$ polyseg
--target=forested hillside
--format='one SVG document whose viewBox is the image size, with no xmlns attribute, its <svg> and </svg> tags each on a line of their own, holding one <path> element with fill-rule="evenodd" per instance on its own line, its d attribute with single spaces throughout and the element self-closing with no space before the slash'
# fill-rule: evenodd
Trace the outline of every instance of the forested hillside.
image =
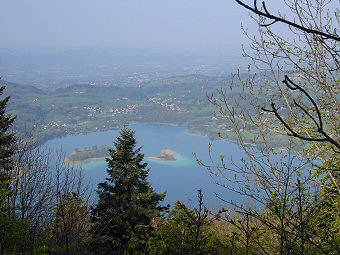
<svg viewBox="0 0 340 255">
<path fill-rule="evenodd" d="M 225 87 L 228 80 L 200 75 L 189 75 L 153 81 L 142 87 L 122 87 L 83 85 L 74 85 L 69 87 L 48 92 L 33 87 L 4 82 L 6 86 L 6 95 L 12 96 L 8 108 L 9 112 L 18 116 L 14 128 L 27 131 L 33 129 L 33 134 L 39 134 L 39 139 L 45 141 L 51 138 L 68 134 L 74 134 L 85 132 L 101 131 L 119 127 L 125 124 L 136 122 L 147 123 L 164 123 L 188 126 L 190 131 L 217 138 L 218 127 L 222 125 L 228 129 L 228 122 L 220 121 L 213 117 L 215 109 L 209 102 L 207 95 L 216 93 L 217 89 Z M 228 98 L 233 101 L 239 98 L 246 98 L 250 101 L 255 99 L 249 92 L 235 86 L 234 90 L 228 91 Z M 238 113 L 242 109 L 251 108 L 245 103 L 239 106 Z M 245 130 L 252 132 L 252 127 L 248 126 Z M 230 139 L 236 138 L 230 134 Z"/>
</svg>

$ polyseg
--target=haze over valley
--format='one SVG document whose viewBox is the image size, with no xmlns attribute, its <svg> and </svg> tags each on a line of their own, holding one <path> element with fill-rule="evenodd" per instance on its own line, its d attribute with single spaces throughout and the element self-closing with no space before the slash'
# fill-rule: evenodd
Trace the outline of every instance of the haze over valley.
<svg viewBox="0 0 340 255">
<path fill-rule="evenodd" d="M 260 0 L 173 0 L 169 1 L 151 0 L 58 0 L 0 1 L 0 255 L 181 255 L 340 255 L 340 86 L 339 81 L 340 15 L 339 0 Z"/>
</svg>

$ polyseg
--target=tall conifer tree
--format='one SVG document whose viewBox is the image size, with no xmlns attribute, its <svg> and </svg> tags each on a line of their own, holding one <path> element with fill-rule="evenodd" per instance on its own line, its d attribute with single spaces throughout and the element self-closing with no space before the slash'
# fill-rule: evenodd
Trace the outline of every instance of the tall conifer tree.
<svg viewBox="0 0 340 255">
<path fill-rule="evenodd" d="M 110 150 L 110 158 L 106 159 L 108 165 L 107 172 L 109 176 L 104 183 L 98 183 L 98 188 L 99 200 L 97 205 L 93 208 L 91 217 L 92 223 L 92 230 L 91 251 L 95 254 L 144 254 L 147 248 L 147 241 L 153 229 L 153 220 L 160 215 L 160 213 L 166 209 L 159 204 L 164 199 L 165 193 L 157 194 L 150 185 L 148 181 L 148 174 L 147 163 L 143 162 L 144 155 L 141 152 L 141 148 L 135 149 L 136 143 L 134 132 L 127 128 L 121 130 L 120 135 L 114 143 L 115 148 Z"/>
<path fill-rule="evenodd" d="M 6 245 L 6 238 L 7 226 L 9 222 L 10 213 L 9 206 L 7 199 L 10 195 L 11 171 L 11 165 L 14 152 L 15 144 L 15 137 L 14 133 L 9 130 L 13 123 L 15 119 L 10 114 L 6 114 L 6 107 L 10 97 L 6 97 L 0 101 L 0 255 L 4 254 L 4 250 Z M 5 88 L 3 85 L 0 89 L 0 97 L 3 93 Z"/>
<path fill-rule="evenodd" d="M 14 153 L 15 137 L 14 133 L 9 130 L 13 123 L 15 118 L 10 115 L 11 114 L 6 114 L 6 107 L 10 97 L 6 97 L 0 101 L 0 180 L 8 177 L 9 171 L 11 164 L 12 157 Z M 3 93 L 5 88 L 3 85 L 0 89 L 0 97 Z"/>
</svg>

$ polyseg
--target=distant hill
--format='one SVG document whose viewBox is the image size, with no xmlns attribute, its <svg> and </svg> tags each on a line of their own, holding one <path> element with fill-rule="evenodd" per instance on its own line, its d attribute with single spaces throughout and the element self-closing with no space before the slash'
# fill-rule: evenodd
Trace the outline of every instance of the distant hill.
<svg viewBox="0 0 340 255">
<path fill-rule="evenodd" d="M 84 84 L 77 84 L 51 91 L 44 91 L 33 86 L 29 86 L 3 81 L 2 85 L 6 86 L 5 95 L 11 96 L 8 109 L 12 114 L 16 115 L 15 128 L 32 130 L 44 140 L 62 135 L 107 130 L 133 122 L 154 123 L 164 123 L 186 125 L 193 131 L 213 136 L 217 133 L 219 125 L 226 125 L 223 119 L 212 118 L 215 110 L 208 100 L 207 94 L 216 94 L 218 88 L 226 87 L 228 80 L 204 75 L 184 75 L 154 80 L 139 86 L 130 87 L 122 86 L 103 86 Z M 232 100 L 245 99 L 248 103 L 254 97 L 240 88 L 236 88 L 226 94 L 228 99 Z M 241 109 L 250 106 L 247 104 L 240 104 Z"/>
<path fill-rule="evenodd" d="M 0 81 L 0 85 L 5 86 L 6 86 L 6 88 L 5 93 L 10 95 L 13 97 L 17 96 L 22 97 L 22 96 L 38 94 L 41 95 L 45 95 L 46 93 L 45 91 L 38 88 L 34 86 L 28 85 L 22 85 L 15 83 L 2 80 Z"/>
</svg>

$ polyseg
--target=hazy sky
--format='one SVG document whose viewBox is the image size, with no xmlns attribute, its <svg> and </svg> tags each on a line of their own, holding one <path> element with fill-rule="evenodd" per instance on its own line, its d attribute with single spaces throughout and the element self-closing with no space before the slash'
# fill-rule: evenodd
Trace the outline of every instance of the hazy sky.
<svg viewBox="0 0 340 255">
<path fill-rule="evenodd" d="M 1 11 L 0 20 L 0 27 L 1 35 L 0 46 L 33 44 L 46 45 L 77 46 L 110 46 L 148 48 L 199 48 L 224 47 L 240 44 L 242 33 L 240 29 L 241 21 L 247 24 L 251 24 L 246 11 L 235 4 L 233 0 L 0 0 Z"/>
</svg>

